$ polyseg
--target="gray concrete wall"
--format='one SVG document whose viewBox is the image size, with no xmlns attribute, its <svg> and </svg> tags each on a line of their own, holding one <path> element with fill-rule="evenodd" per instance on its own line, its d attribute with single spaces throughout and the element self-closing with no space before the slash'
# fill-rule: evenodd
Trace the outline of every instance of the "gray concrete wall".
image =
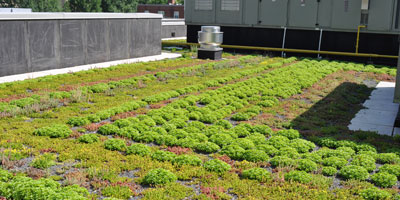
<svg viewBox="0 0 400 200">
<path fill-rule="evenodd" d="M 63 16 L 56 14 L 52 18 L 50 13 L 45 16 L 43 14 L 28 14 L 32 17 L 20 15 L 19 17 L 14 14 L 0 14 L 0 76 L 11 75 L 45 70 L 63 68 L 108 61 L 148 56 L 161 54 L 161 15 L 151 14 L 119 14 L 113 15 L 107 14 L 103 17 L 99 14 L 92 15 L 88 14 L 72 15 L 68 14 Z"/>
<path fill-rule="evenodd" d="M 394 103 L 400 103 L 400 44 L 399 47 L 399 55 L 397 68 L 396 81 L 395 91 L 394 98 Z M 400 112 L 399 115 L 400 117 Z"/>
<path fill-rule="evenodd" d="M 162 30 L 161 37 L 164 38 L 182 37 L 186 37 L 187 30 L 184 19 L 163 19 L 162 22 Z"/>
</svg>

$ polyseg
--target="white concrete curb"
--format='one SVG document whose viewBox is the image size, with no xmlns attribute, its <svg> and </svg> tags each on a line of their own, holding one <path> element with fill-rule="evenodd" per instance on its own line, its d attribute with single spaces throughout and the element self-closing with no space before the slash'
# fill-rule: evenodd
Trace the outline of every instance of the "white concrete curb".
<svg viewBox="0 0 400 200">
<path fill-rule="evenodd" d="M 37 12 L 39 13 L 32 12 L 34 13 L 0 13 L 0 20 L 40 20 L 57 19 L 61 20 L 78 19 L 124 19 L 133 18 L 131 19 L 140 18 L 158 18 L 162 19 L 162 14 L 142 13 L 87 13 L 55 12 Z"/>
<path fill-rule="evenodd" d="M 165 38 L 161 39 L 164 41 L 173 40 L 185 40 L 188 38 L 186 37 L 177 37 L 173 38 Z"/>
<path fill-rule="evenodd" d="M 178 58 L 181 57 L 181 54 L 171 53 L 163 53 L 160 55 L 143 57 L 130 59 L 113 61 L 101 63 L 92 64 L 73 67 L 58 69 L 36 72 L 21 74 L 8 76 L 0 77 L 0 83 L 12 82 L 41 77 L 49 75 L 54 75 L 61 74 L 70 73 L 87 70 L 98 68 L 105 68 L 121 64 L 125 64 L 141 62 L 157 61 L 158 60 Z"/>
</svg>

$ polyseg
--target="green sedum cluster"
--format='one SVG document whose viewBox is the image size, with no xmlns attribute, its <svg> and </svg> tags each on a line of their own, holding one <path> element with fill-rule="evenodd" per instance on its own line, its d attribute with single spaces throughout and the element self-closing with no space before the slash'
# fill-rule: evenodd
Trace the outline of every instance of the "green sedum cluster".
<svg viewBox="0 0 400 200">
<path fill-rule="evenodd" d="M 210 160 L 204 163 L 204 168 L 209 171 L 214 172 L 221 174 L 225 172 L 230 170 L 231 168 L 231 166 L 225 162 L 222 161 L 218 159 L 212 159 L 214 160 Z"/>
<path fill-rule="evenodd" d="M 45 153 L 45 154 L 38 156 L 34 159 L 30 165 L 33 167 L 40 169 L 46 169 L 52 166 L 56 165 L 55 159 L 56 161 L 56 155 L 48 153 Z"/>
<path fill-rule="evenodd" d="M 64 138 L 68 137 L 72 134 L 72 130 L 70 130 L 68 126 L 60 124 L 56 124 L 49 126 L 40 128 L 35 130 L 33 133 L 34 135 L 43 136 L 48 136 L 52 138 Z"/>
<path fill-rule="evenodd" d="M 171 162 L 172 161 L 177 157 L 176 154 L 172 153 L 173 152 L 165 151 L 158 150 L 156 151 L 155 152 L 151 154 L 151 158 L 155 160 L 160 161 L 162 162 L 167 161 Z"/>
<path fill-rule="evenodd" d="M 126 147 L 125 141 L 121 139 L 109 139 L 105 141 L 104 144 L 105 149 L 111 150 L 114 151 L 121 151 L 125 149 Z"/>
<path fill-rule="evenodd" d="M 337 169 L 334 167 L 323 167 L 322 170 L 322 174 L 326 176 L 333 176 L 337 173 Z"/>
<path fill-rule="evenodd" d="M 297 162 L 297 169 L 301 171 L 310 172 L 317 170 L 318 166 L 316 163 L 310 160 L 306 159 L 302 159 Z"/>
<path fill-rule="evenodd" d="M 312 175 L 307 173 L 308 172 L 300 171 L 290 171 L 284 175 L 285 180 L 288 181 L 293 181 L 306 184 L 306 183 L 310 183 L 312 180 Z"/>
<path fill-rule="evenodd" d="M 80 142 L 90 144 L 97 142 L 99 142 L 99 136 L 97 134 L 93 134 L 93 133 L 91 134 L 85 134 L 79 137 L 78 140 Z"/>
<path fill-rule="evenodd" d="M 67 123 L 68 124 L 72 126 L 83 126 L 89 124 L 90 122 L 87 118 L 81 117 L 73 117 L 69 119 Z"/>
<path fill-rule="evenodd" d="M 297 130 L 291 129 L 283 129 L 285 130 L 281 130 L 276 133 L 277 135 L 284 136 L 291 140 L 295 139 L 300 138 L 300 134 Z"/>
<path fill-rule="evenodd" d="M 136 143 L 137 144 L 132 144 L 132 145 L 127 147 L 126 153 L 129 155 L 129 154 L 133 154 L 141 156 L 145 156 L 150 154 L 151 152 L 150 148 L 144 144 Z"/>
<path fill-rule="evenodd" d="M 370 156 L 365 154 L 360 154 L 362 155 L 357 155 L 353 157 L 353 159 L 351 163 L 353 165 L 361 166 L 365 168 L 369 172 L 371 172 L 375 170 L 376 169 L 375 160 L 374 158 Z"/>
<path fill-rule="evenodd" d="M 348 162 L 346 159 L 337 157 L 328 157 L 323 160 L 323 165 L 326 166 L 334 167 L 340 169 L 345 166 Z"/>
<path fill-rule="evenodd" d="M 217 144 L 210 142 L 203 142 L 205 143 L 200 143 L 195 146 L 195 149 L 200 152 L 209 153 L 214 153 L 221 149 L 220 148 Z"/>
<path fill-rule="evenodd" d="M 344 167 L 339 171 L 339 175 L 344 178 L 347 179 L 364 180 L 368 179 L 369 175 L 368 171 L 364 167 L 353 165 L 349 165 Z"/>
<path fill-rule="evenodd" d="M 365 189 L 360 192 L 360 195 L 363 199 L 368 200 L 387 200 L 391 199 L 392 195 L 386 191 L 378 189 L 378 188 L 373 187 L 371 188 Z"/>
<path fill-rule="evenodd" d="M 257 180 L 261 182 L 265 182 L 270 180 L 272 179 L 271 174 L 269 171 L 263 168 L 251 168 L 253 169 L 244 170 L 242 173 L 242 177 L 245 178 L 255 180 Z"/>
<path fill-rule="evenodd" d="M 175 182 L 177 180 L 177 176 L 171 172 L 165 169 L 159 168 L 158 169 L 154 169 L 148 172 L 143 179 L 142 183 L 149 185 L 164 185 L 171 182 Z"/>
<path fill-rule="evenodd" d="M 32 178 L 20 176 L 13 176 L 8 172 L 4 170 L 0 169 L 0 174 L 2 175 L 0 181 L 0 196 L 4 197 L 7 199 L 22 199 L 41 200 L 87 200 L 89 193 L 87 189 L 76 185 L 61 187 L 60 183 L 50 179 L 43 179 L 33 180 Z"/>
<path fill-rule="evenodd" d="M 379 172 L 386 172 L 393 175 L 398 176 L 396 177 L 400 178 L 400 165 L 396 165 L 386 164 L 384 165 L 379 168 Z"/>
<path fill-rule="evenodd" d="M 202 164 L 202 160 L 198 157 L 193 155 L 180 155 L 173 159 L 172 162 L 172 163 L 178 166 L 187 165 L 196 166 L 200 166 Z"/>
<path fill-rule="evenodd" d="M 388 188 L 393 186 L 397 184 L 397 180 L 398 181 L 396 176 L 385 172 L 378 172 L 380 173 L 373 174 L 371 177 L 372 182 L 376 185 L 380 187 Z"/>
</svg>

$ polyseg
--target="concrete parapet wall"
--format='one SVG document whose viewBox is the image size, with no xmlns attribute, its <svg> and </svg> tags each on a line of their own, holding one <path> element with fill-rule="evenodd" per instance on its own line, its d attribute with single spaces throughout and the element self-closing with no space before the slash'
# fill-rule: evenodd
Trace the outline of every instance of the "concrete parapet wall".
<svg viewBox="0 0 400 200">
<path fill-rule="evenodd" d="M 45 70 L 56 69 L 116 60 L 134 58 L 161 54 L 161 15 L 155 14 L 146 14 L 142 13 L 128 14 L 96 13 L 33 13 L 31 14 L 0 14 L 0 76 L 11 75 Z"/>
<path fill-rule="evenodd" d="M 185 20 L 183 19 L 163 19 L 162 22 L 162 38 L 184 37 L 186 37 L 187 33 L 187 29 L 186 27 Z"/>
</svg>

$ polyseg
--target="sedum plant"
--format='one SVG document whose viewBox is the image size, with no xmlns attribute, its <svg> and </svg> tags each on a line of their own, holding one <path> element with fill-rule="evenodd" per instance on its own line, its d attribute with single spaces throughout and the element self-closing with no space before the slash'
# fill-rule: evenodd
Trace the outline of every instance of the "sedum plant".
<svg viewBox="0 0 400 200">
<path fill-rule="evenodd" d="M 102 125 L 104 126 L 99 127 L 98 133 L 99 133 L 103 135 L 114 135 L 118 133 L 120 129 L 116 125 L 112 124 L 105 124 L 107 125 Z"/>
<path fill-rule="evenodd" d="M 348 161 L 342 158 L 336 157 L 331 157 L 323 159 L 323 165 L 325 166 L 329 166 L 334 167 L 339 169 L 345 166 L 348 162 Z"/>
<path fill-rule="evenodd" d="M 349 165 L 344 167 L 339 171 L 339 175 L 344 178 L 347 179 L 364 180 L 368 179 L 369 175 L 368 171 L 363 167 L 354 165 Z"/>
<path fill-rule="evenodd" d="M 285 174 L 284 177 L 286 181 L 293 181 L 306 184 L 306 183 L 310 183 L 312 180 L 312 175 L 307 173 L 308 172 L 300 171 L 292 171 Z"/>
<path fill-rule="evenodd" d="M 132 195 L 133 197 L 134 193 L 128 186 L 124 186 L 116 185 L 115 186 L 111 185 L 112 186 L 108 186 L 101 190 L 102 195 L 104 196 L 113 198 L 118 199 L 129 199 Z"/>
<path fill-rule="evenodd" d="M 9 172 L 6 170 L 4 170 L 0 168 L 0 182 L 8 182 L 11 178 L 12 180 L 13 175 Z"/>
<path fill-rule="evenodd" d="M 11 181 L 5 182 L 1 182 L 0 196 L 4 197 L 7 199 L 19 199 L 46 200 L 50 199 L 65 200 L 87 200 L 89 193 L 87 189 L 76 185 L 61 187 L 60 183 L 50 179 L 42 179 L 34 180 L 28 177 L 20 176 L 15 176 Z"/>
<path fill-rule="evenodd" d="M 49 126 L 40 128 L 35 130 L 33 133 L 34 135 L 43 136 L 48 136 L 52 138 L 65 138 L 70 136 L 71 133 L 72 135 L 72 130 L 70 130 L 68 126 L 65 125 L 56 124 Z"/>
<path fill-rule="evenodd" d="M 274 156 L 275 155 L 279 152 L 276 148 L 271 145 L 263 144 L 259 144 L 261 145 L 257 145 L 256 148 L 256 149 L 261 150 L 265 152 L 270 156 Z"/>
<path fill-rule="evenodd" d="M 231 135 L 230 135 L 226 133 L 218 133 L 214 135 L 212 135 L 209 139 L 209 141 L 214 143 L 220 146 L 221 147 L 223 147 L 230 144 L 234 141 Z"/>
<path fill-rule="evenodd" d="M 373 174 L 371 177 L 372 182 L 376 185 L 380 187 L 387 188 L 391 187 L 397 184 L 397 180 L 398 181 L 396 176 L 385 172 L 378 172 L 380 173 Z"/>
<path fill-rule="evenodd" d="M 125 149 L 126 147 L 125 141 L 121 139 L 109 139 L 105 141 L 104 144 L 105 149 L 115 151 L 121 151 Z"/>
<path fill-rule="evenodd" d="M 99 141 L 99 136 L 96 134 L 87 134 L 80 136 L 78 139 L 78 141 L 82 143 L 86 143 L 89 144 L 94 143 Z"/>
<path fill-rule="evenodd" d="M 263 151 L 255 149 L 249 149 L 251 150 L 246 150 L 243 154 L 243 159 L 249 161 L 253 162 L 257 162 L 268 161 L 269 159 L 269 158 L 268 154 Z"/>
<path fill-rule="evenodd" d="M 34 159 L 30 165 L 35 168 L 40 169 L 46 169 L 52 166 L 56 165 L 55 159 L 56 161 L 56 156 L 54 154 L 46 153 L 44 154 L 39 156 Z"/>
<path fill-rule="evenodd" d="M 322 170 L 322 174 L 326 176 L 333 176 L 337 173 L 337 169 L 334 167 L 323 167 Z"/>
<path fill-rule="evenodd" d="M 232 144 L 238 145 L 243 148 L 246 149 L 246 150 L 255 148 L 255 145 L 252 140 L 245 138 L 239 138 L 235 139 L 232 143 Z"/>
<path fill-rule="evenodd" d="M 245 178 L 255 180 L 257 180 L 261 182 L 265 182 L 271 180 L 272 178 L 271 173 L 267 170 L 263 168 L 251 168 L 253 169 L 244 170 L 242 173 L 242 177 Z"/>
<path fill-rule="evenodd" d="M 243 155 L 245 151 L 245 149 L 244 149 L 238 145 L 230 145 L 223 147 L 220 152 L 222 154 L 224 154 L 228 156 L 232 159 L 239 160 L 243 159 Z"/>
<path fill-rule="evenodd" d="M 220 174 L 230 170 L 231 168 L 231 166 L 225 162 L 222 161 L 218 159 L 212 159 L 214 160 L 210 160 L 204 163 L 204 168 L 209 171 L 215 172 Z"/>
<path fill-rule="evenodd" d="M 387 200 L 391 199 L 391 195 L 392 196 L 389 192 L 382 190 L 379 189 L 375 187 L 370 188 L 366 189 L 365 189 L 360 192 L 360 195 L 363 199 L 368 200 Z"/>
<path fill-rule="evenodd" d="M 156 169 L 154 169 L 148 172 L 143 179 L 143 183 L 149 185 L 164 185 L 168 183 L 174 182 L 177 180 L 177 176 L 173 173 L 168 170 L 160 168 Z"/>
<path fill-rule="evenodd" d="M 89 124 L 90 122 L 87 118 L 83 117 L 73 117 L 69 119 L 67 123 L 68 124 L 72 126 L 83 126 Z"/>
<path fill-rule="evenodd" d="M 200 152 L 209 153 L 213 153 L 217 152 L 220 148 L 217 144 L 210 142 L 202 142 L 204 143 L 200 143 L 195 146 L 195 149 Z"/>
<path fill-rule="evenodd" d="M 379 168 L 379 172 L 386 172 L 390 174 L 392 174 L 398 177 L 399 179 L 400 177 L 400 165 L 396 165 L 386 164 L 384 165 Z"/>
<path fill-rule="evenodd" d="M 280 149 L 276 155 L 279 156 L 285 156 L 289 157 L 293 159 L 296 159 L 300 157 L 300 155 L 295 148 L 289 147 L 284 147 Z"/>
<path fill-rule="evenodd" d="M 151 154 L 151 158 L 162 162 L 166 161 L 170 161 L 174 160 L 175 157 L 178 157 L 174 153 L 167 151 L 158 150 L 156 151 L 155 152 Z"/>
<path fill-rule="evenodd" d="M 267 144 L 271 145 L 278 149 L 280 149 L 284 147 L 287 147 L 288 146 L 290 141 L 287 137 L 283 136 L 279 136 L 280 135 L 276 136 L 272 136 L 267 142 Z"/>
<path fill-rule="evenodd" d="M 298 137 L 298 139 L 294 139 L 290 141 L 289 146 L 296 149 L 298 153 L 305 153 L 309 152 L 315 148 L 317 146 L 314 143 L 303 139 L 299 139 Z"/>
<path fill-rule="evenodd" d="M 378 154 L 377 161 L 382 164 L 400 164 L 400 157 L 395 153 L 380 153 L 382 154 Z"/>
<path fill-rule="evenodd" d="M 172 163 L 179 166 L 185 165 L 200 166 L 202 162 L 200 158 L 196 156 L 190 155 L 180 155 L 178 156 L 172 160 Z"/>
<path fill-rule="evenodd" d="M 302 159 L 297 162 L 297 169 L 301 171 L 310 172 L 317 170 L 318 166 L 316 163 L 310 160 L 306 159 Z"/>
<path fill-rule="evenodd" d="M 270 161 L 272 166 L 275 167 L 285 167 L 294 166 L 296 164 L 295 160 L 292 159 L 286 156 L 277 156 L 273 157 Z"/>
<path fill-rule="evenodd" d="M 284 136 L 291 140 L 295 139 L 300 138 L 300 134 L 297 130 L 291 129 L 282 129 L 284 130 L 279 130 L 276 134 L 280 136 Z"/>
<path fill-rule="evenodd" d="M 353 159 L 351 163 L 353 165 L 361 166 L 368 170 L 368 172 L 371 172 L 375 170 L 376 169 L 375 160 L 374 158 L 370 156 L 365 154 L 360 154 L 362 155 L 357 155 L 353 157 Z"/>
<path fill-rule="evenodd" d="M 127 152 L 126 152 L 129 156 L 129 154 L 133 154 L 141 156 L 145 156 L 150 154 L 151 152 L 150 148 L 144 144 L 136 143 L 138 144 L 132 144 L 132 145 L 127 147 Z"/>
<path fill-rule="evenodd" d="M 271 136 L 272 134 L 272 130 L 269 126 L 265 125 L 255 125 L 252 127 L 252 131 L 256 133 L 259 133 L 266 136 Z"/>
</svg>

